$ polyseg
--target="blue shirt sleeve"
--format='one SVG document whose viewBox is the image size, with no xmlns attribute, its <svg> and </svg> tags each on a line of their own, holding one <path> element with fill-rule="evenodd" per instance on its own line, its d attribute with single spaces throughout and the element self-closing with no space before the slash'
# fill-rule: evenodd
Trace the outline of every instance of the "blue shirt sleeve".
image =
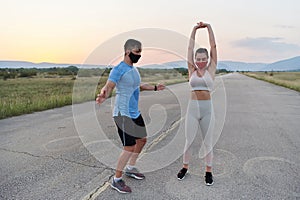
<svg viewBox="0 0 300 200">
<path fill-rule="evenodd" d="M 108 80 L 109 80 L 115 83 L 116 84 L 120 79 L 122 75 L 122 73 L 118 67 L 114 67 L 111 71 L 109 75 Z"/>
</svg>

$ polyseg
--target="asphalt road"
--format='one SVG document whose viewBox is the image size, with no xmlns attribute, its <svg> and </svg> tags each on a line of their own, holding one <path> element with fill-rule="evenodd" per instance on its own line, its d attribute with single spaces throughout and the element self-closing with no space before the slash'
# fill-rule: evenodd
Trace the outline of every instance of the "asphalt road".
<svg viewBox="0 0 300 200">
<path fill-rule="evenodd" d="M 204 185 L 204 162 L 198 155 L 202 140 L 197 136 L 193 145 L 193 158 L 191 162 L 188 176 L 182 181 L 177 180 L 176 175 L 181 166 L 182 160 L 181 156 L 184 143 L 184 126 L 185 112 L 189 97 L 188 84 L 184 83 L 170 86 L 165 91 L 155 92 L 142 92 L 140 104 L 141 111 L 146 121 L 149 138 L 137 166 L 145 173 L 147 179 L 139 181 L 124 177 L 125 182 L 134 190 L 131 194 L 120 194 L 109 187 L 118 155 L 121 150 L 120 144 L 111 115 L 111 104 L 113 100 L 107 100 L 104 105 L 98 106 L 91 102 L 0 120 L 0 199 L 152 199 L 284 199 L 300 199 L 300 93 L 238 74 L 230 74 L 216 80 L 216 89 L 213 94 L 214 106 L 217 120 L 216 124 L 214 154 L 214 170 L 215 184 L 210 187 Z"/>
</svg>

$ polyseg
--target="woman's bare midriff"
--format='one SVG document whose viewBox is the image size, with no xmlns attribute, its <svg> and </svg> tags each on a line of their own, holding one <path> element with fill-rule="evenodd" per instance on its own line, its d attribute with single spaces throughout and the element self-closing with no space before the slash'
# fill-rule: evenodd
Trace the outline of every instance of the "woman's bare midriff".
<svg viewBox="0 0 300 200">
<path fill-rule="evenodd" d="M 211 99 L 210 92 L 205 90 L 195 90 L 191 92 L 191 99 L 194 100 L 209 100 Z"/>
</svg>

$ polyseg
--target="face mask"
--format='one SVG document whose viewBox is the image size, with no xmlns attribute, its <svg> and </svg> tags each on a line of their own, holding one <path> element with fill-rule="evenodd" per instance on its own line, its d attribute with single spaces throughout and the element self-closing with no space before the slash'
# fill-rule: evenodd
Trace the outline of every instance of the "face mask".
<svg viewBox="0 0 300 200">
<path fill-rule="evenodd" d="M 141 56 L 142 55 L 137 55 L 132 53 L 131 51 L 129 55 L 129 56 L 132 62 L 133 63 L 137 63 Z"/>
<path fill-rule="evenodd" d="M 202 69 L 206 67 L 208 62 L 208 61 L 204 62 L 197 62 L 195 63 L 199 69 Z"/>
</svg>

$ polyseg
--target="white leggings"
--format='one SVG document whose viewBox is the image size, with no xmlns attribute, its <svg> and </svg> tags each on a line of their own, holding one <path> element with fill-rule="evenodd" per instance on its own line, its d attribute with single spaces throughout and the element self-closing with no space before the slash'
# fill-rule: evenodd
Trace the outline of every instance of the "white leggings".
<svg viewBox="0 0 300 200">
<path fill-rule="evenodd" d="M 213 154 L 212 139 L 215 121 L 215 119 L 212 102 L 211 100 L 190 100 L 188 105 L 185 123 L 185 131 L 186 141 L 184 151 L 183 160 L 183 164 L 189 164 L 190 159 L 191 155 L 191 145 L 196 135 L 200 132 L 202 133 L 202 137 L 204 146 L 204 148 L 202 144 L 199 154 L 200 157 L 205 157 L 205 162 L 207 166 L 211 167 L 212 165 Z"/>
</svg>

